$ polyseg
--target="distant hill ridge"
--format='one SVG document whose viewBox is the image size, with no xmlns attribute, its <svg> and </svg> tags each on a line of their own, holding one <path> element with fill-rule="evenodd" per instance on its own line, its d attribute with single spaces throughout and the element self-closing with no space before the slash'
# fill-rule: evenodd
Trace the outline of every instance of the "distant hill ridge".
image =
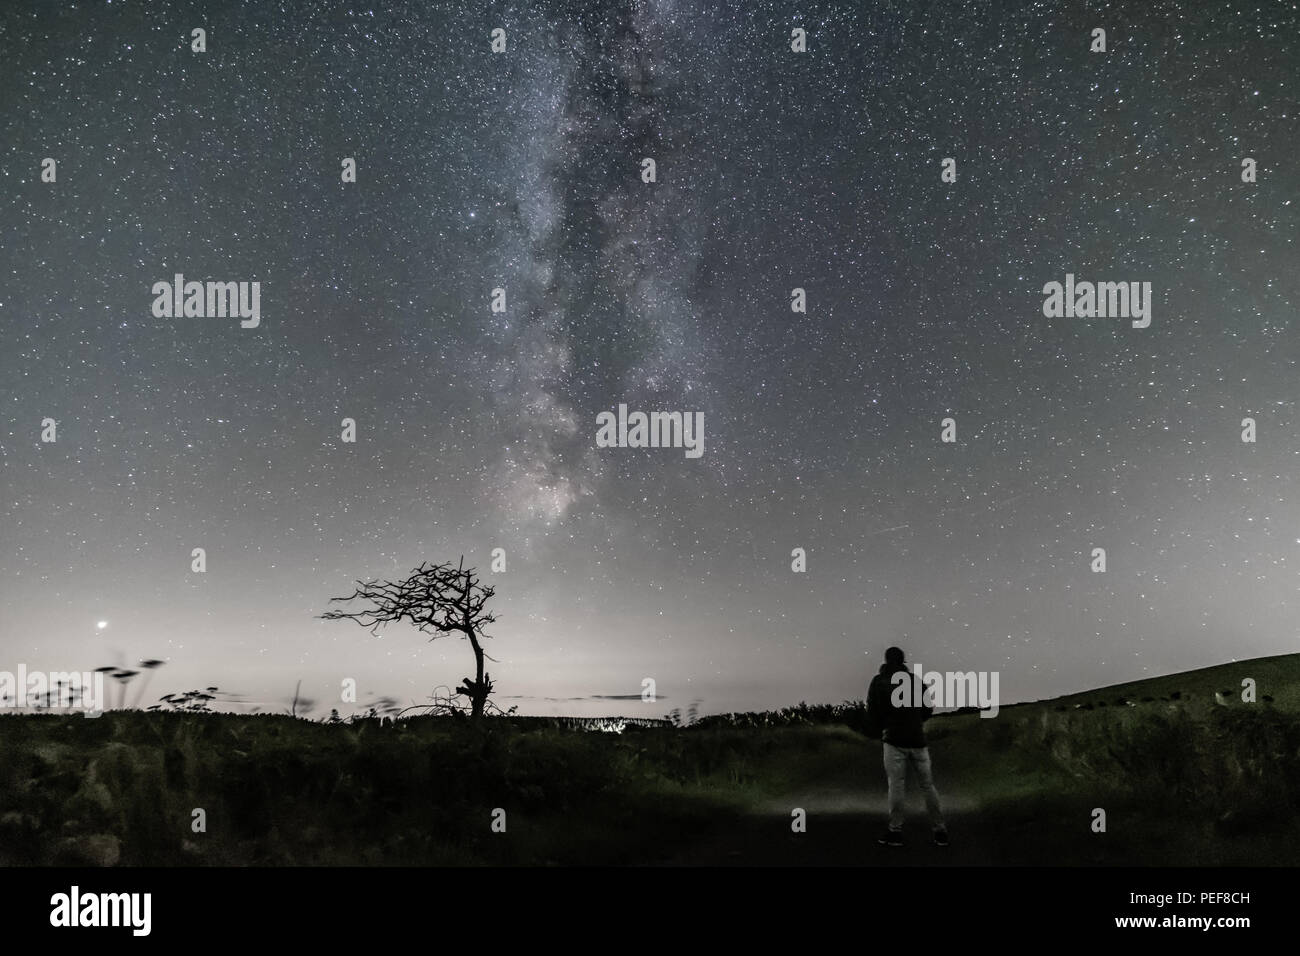
<svg viewBox="0 0 1300 956">
<path fill-rule="evenodd" d="M 1300 653 L 1295 653 L 1237 661 L 1112 685 L 1051 698 L 1003 705 L 1003 709 L 1024 707 L 1103 705 L 1112 706 L 1122 700 L 1135 704 L 1180 701 L 1191 705 L 1242 704 L 1243 679 L 1252 679 L 1255 683 L 1256 701 L 1292 711 L 1300 711 Z"/>
</svg>

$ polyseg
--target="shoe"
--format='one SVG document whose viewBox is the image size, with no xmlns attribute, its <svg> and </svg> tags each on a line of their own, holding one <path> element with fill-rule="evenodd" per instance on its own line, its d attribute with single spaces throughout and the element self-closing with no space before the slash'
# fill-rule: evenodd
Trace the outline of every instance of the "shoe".
<svg viewBox="0 0 1300 956">
<path fill-rule="evenodd" d="M 899 847 L 904 845 L 903 837 L 901 831 L 887 830 L 878 838 L 879 845 Z"/>
<path fill-rule="evenodd" d="M 945 847 L 949 846 L 949 838 L 946 829 L 941 829 L 933 832 L 933 839 L 936 846 Z"/>
</svg>

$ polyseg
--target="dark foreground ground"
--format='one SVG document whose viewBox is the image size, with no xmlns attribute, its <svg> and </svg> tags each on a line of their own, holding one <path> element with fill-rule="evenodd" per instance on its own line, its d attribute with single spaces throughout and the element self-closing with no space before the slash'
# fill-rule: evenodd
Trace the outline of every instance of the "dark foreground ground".
<svg viewBox="0 0 1300 956">
<path fill-rule="evenodd" d="M 966 714 L 937 717 L 930 726 L 935 775 L 948 814 L 953 846 L 933 847 L 916 798 L 904 848 L 877 846 L 885 805 L 880 746 L 855 730 L 854 710 L 810 711 L 685 728 L 630 728 L 621 735 L 564 729 L 544 720 L 493 718 L 480 727 L 446 719 L 325 724 L 274 716 L 117 712 L 101 716 L 0 716 L 0 863 L 11 865 L 411 865 L 415 864 L 836 865 L 1294 865 L 1300 854 L 1300 655 L 1236 664 L 1004 710 L 995 720 Z M 1214 689 L 1239 687 L 1244 673 L 1271 701 L 1214 703 Z M 792 832 L 793 811 L 804 810 L 807 832 Z M 1095 832 L 1096 810 L 1105 810 L 1105 832 Z"/>
</svg>

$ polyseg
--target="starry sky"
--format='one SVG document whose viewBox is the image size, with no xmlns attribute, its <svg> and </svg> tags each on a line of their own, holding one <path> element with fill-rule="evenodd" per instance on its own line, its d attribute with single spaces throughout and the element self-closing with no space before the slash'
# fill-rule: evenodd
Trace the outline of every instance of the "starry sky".
<svg viewBox="0 0 1300 956">
<path fill-rule="evenodd" d="M 697 701 L 702 713 L 859 698 L 890 643 L 930 670 L 999 670 L 1003 703 L 1296 649 L 1300 557 L 1299 274 L 1300 8 L 1296 2 L 935 4 L 710 0 L 329 3 L 21 2 L 0 10 L 0 668 L 83 669 L 161 657 L 150 695 L 219 685 L 230 707 L 286 710 L 298 680 L 319 714 L 338 704 L 340 680 L 411 704 L 473 672 L 466 642 L 317 618 L 359 578 L 391 578 L 463 554 L 497 590 L 490 665 L 500 703 L 530 713 L 659 715 Z M 151 286 L 178 273 L 195 280 L 261 281 L 261 326 L 246 330 L 233 318 L 154 318 Z M 623 403 L 633 410 L 703 411 L 705 451 L 596 447 L 596 414 Z M 1113 318 L 1044 318 L 1042 287 L 1066 277 L 1153 284 L 1151 327 Z M 507 571 L 487 574 L 492 548 L 505 549 Z M 1093 28 L 1107 30 L 1107 53 L 1089 52 Z M 1090 571 L 1092 548 L 1107 549 L 1107 572 Z M 42 158 L 57 159 L 57 182 L 41 182 Z M 341 182 L 342 158 L 356 158 L 357 182 Z M 340 441 L 342 418 L 356 419 L 357 442 Z M 793 288 L 806 289 L 807 314 L 791 312 Z M 807 30 L 807 53 L 790 50 L 793 28 Z M 1257 182 L 1242 183 L 1242 158 L 1257 160 Z M 792 548 L 806 548 L 807 572 L 792 572 Z M 190 571 L 194 547 L 206 549 L 207 572 Z M 57 442 L 40 441 L 44 418 L 57 420 Z M 956 159 L 957 182 L 940 180 L 943 158 Z M 1257 419 L 1257 442 L 1240 440 L 1246 416 Z M 206 29 L 206 53 L 190 50 L 194 27 Z M 656 160 L 657 182 L 642 182 L 642 158 Z M 496 287 L 507 289 L 506 312 L 489 310 Z M 506 29 L 506 53 L 489 48 L 495 27 Z M 638 700 L 648 676 L 660 699 Z"/>
</svg>

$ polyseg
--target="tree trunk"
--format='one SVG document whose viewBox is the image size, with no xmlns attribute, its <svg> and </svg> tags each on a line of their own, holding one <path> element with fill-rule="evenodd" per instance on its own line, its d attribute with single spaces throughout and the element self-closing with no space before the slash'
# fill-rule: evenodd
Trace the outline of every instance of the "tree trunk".
<svg viewBox="0 0 1300 956">
<path fill-rule="evenodd" d="M 477 638 L 473 625 L 467 611 L 464 629 L 471 644 L 476 658 L 476 676 L 472 685 L 467 681 L 471 703 L 471 719 L 477 721 L 483 716 L 488 695 L 488 687 L 485 680 L 484 665 L 484 651 Z"/>
<path fill-rule="evenodd" d="M 474 687 L 474 692 L 471 697 L 471 718 L 477 720 L 483 716 L 487 695 L 487 689 L 484 679 L 484 654 L 475 637 L 471 633 L 471 641 L 476 657 L 476 679 Z"/>
</svg>

